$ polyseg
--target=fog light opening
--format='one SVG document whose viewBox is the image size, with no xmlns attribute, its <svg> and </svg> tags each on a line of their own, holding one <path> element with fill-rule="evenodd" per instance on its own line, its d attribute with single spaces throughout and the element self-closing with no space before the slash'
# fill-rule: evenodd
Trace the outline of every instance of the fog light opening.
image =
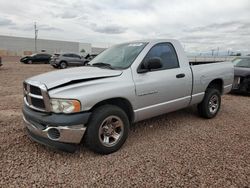
<svg viewBox="0 0 250 188">
<path fill-rule="evenodd" d="M 60 131 L 59 130 L 55 128 L 50 128 L 52 129 L 49 129 L 47 133 L 49 138 L 52 140 L 58 140 L 60 137 Z"/>
</svg>

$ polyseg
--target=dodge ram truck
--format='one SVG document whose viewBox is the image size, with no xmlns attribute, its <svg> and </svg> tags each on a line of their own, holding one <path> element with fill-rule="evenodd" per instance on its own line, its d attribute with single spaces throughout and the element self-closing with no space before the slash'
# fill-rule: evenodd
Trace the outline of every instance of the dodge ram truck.
<svg viewBox="0 0 250 188">
<path fill-rule="evenodd" d="M 24 94 L 23 117 L 27 131 L 27 135 L 35 141 L 48 146 L 70 152 L 74 152 L 82 142 L 94 152 L 102 154 L 108 154 L 116 151 L 122 147 L 128 136 L 130 125 L 136 122 L 156 116 L 181 109 L 196 104 L 200 115 L 205 118 L 211 118 L 215 117 L 219 110 L 221 105 L 221 95 L 230 92 L 234 78 L 234 70 L 231 62 L 198 63 L 193 62 L 189 62 L 180 43 L 176 40 L 143 40 L 116 45 L 106 50 L 90 62 L 87 66 L 63 70 L 55 71 L 35 76 L 24 81 Z"/>
</svg>

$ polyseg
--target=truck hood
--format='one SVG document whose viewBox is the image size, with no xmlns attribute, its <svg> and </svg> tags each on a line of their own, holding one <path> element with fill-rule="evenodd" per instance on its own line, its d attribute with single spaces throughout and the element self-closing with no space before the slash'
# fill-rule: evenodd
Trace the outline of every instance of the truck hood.
<svg viewBox="0 0 250 188">
<path fill-rule="evenodd" d="M 119 76 L 122 74 L 122 70 L 115 70 L 107 69 L 96 67 L 89 67 L 85 66 L 87 67 L 81 67 L 65 69 L 65 70 L 54 71 L 35 76 L 30 78 L 26 80 L 27 82 L 32 81 L 38 82 L 46 85 L 47 89 L 52 89 L 56 87 L 61 87 L 59 86 L 64 85 L 76 83 L 98 79 L 110 77 Z"/>
<path fill-rule="evenodd" d="M 243 67 L 245 68 L 241 67 L 234 67 L 234 72 L 235 76 L 240 76 L 244 77 L 248 75 L 250 75 L 250 68 L 247 68 Z"/>
</svg>

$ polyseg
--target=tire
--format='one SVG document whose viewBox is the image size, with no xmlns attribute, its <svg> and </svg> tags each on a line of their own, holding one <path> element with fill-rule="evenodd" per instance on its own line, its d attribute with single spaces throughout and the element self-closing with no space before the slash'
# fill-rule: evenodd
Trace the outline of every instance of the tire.
<svg viewBox="0 0 250 188">
<path fill-rule="evenodd" d="M 33 61 L 32 60 L 28 60 L 27 63 L 28 64 L 33 64 Z"/>
<path fill-rule="evenodd" d="M 58 66 L 57 65 L 53 65 L 52 64 L 53 68 L 58 68 Z"/>
<path fill-rule="evenodd" d="M 221 103 L 221 96 L 220 92 L 216 89 L 212 88 L 208 88 L 205 93 L 205 95 L 203 101 L 199 104 L 198 105 L 198 110 L 199 114 L 201 117 L 209 119 L 212 118 L 216 116 L 220 109 Z"/>
<path fill-rule="evenodd" d="M 62 61 L 59 66 L 62 70 L 63 69 L 67 68 L 68 64 L 67 66 L 67 62 L 63 61 Z"/>
<path fill-rule="evenodd" d="M 125 142 L 128 136 L 129 128 L 129 121 L 127 116 L 125 112 L 120 108 L 116 106 L 110 105 L 104 105 L 94 110 L 87 126 L 87 131 L 85 139 L 88 148 L 96 153 L 103 154 L 109 154 L 115 152 L 120 149 Z"/>
</svg>

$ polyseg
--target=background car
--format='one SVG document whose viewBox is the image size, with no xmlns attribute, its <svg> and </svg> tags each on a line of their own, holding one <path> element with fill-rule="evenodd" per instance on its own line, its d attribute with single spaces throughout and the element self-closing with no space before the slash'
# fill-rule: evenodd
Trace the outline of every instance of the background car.
<svg viewBox="0 0 250 188">
<path fill-rule="evenodd" d="M 87 54 L 85 57 L 86 60 L 90 61 L 95 58 L 98 54 Z"/>
<path fill-rule="evenodd" d="M 232 61 L 234 65 L 234 74 L 235 74 L 234 78 L 234 82 L 232 90 L 232 92 L 237 92 L 246 93 L 250 94 L 250 57 L 238 57 Z"/>
<path fill-rule="evenodd" d="M 28 64 L 37 63 L 49 63 L 50 61 L 51 56 L 50 54 L 42 53 L 38 53 L 40 54 L 35 54 L 28 56 L 26 56 L 20 59 L 20 62 Z"/>
<path fill-rule="evenodd" d="M 0 68 L 2 65 L 2 59 L 0 55 Z"/>
<path fill-rule="evenodd" d="M 73 53 L 63 53 L 61 54 L 55 54 L 51 57 L 50 64 L 55 68 L 59 68 L 63 69 L 68 67 L 69 66 L 83 66 L 85 65 L 90 61 L 85 58 L 77 54 Z"/>
</svg>

